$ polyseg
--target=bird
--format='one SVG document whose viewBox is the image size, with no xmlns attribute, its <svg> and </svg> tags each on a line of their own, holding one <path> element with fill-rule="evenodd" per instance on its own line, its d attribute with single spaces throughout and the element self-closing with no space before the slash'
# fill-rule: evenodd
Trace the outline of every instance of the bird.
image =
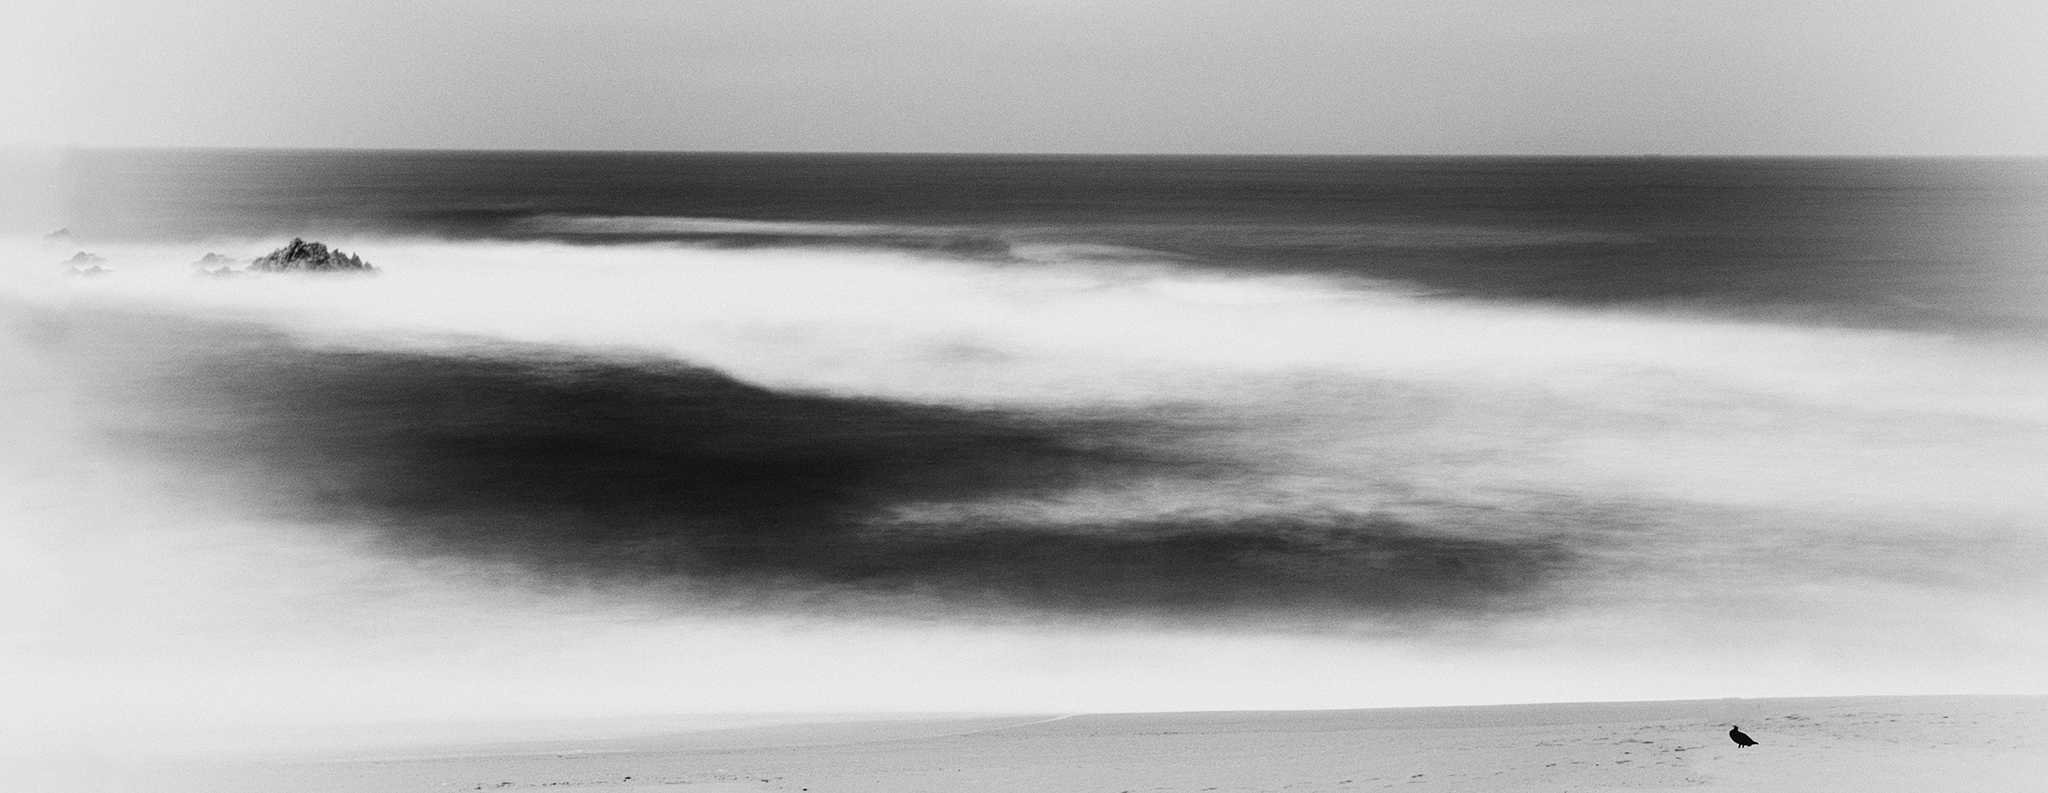
<svg viewBox="0 0 2048 793">
<path fill-rule="evenodd" d="M 1746 748 L 1750 746 L 1757 745 L 1757 742 L 1741 731 L 1738 726 L 1732 726 L 1728 733 L 1730 739 L 1740 747 Z"/>
</svg>

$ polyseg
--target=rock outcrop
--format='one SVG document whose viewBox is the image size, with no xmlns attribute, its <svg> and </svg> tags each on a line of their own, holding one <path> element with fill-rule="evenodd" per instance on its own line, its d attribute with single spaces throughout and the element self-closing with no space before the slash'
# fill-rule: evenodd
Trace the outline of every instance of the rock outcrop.
<svg viewBox="0 0 2048 793">
<path fill-rule="evenodd" d="M 209 252 L 191 264 L 197 275 L 215 277 L 232 277 L 242 274 L 234 267 L 237 263 L 235 259 L 213 252 Z"/>
<path fill-rule="evenodd" d="M 111 273 L 112 269 L 105 266 L 106 259 L 98 255 L 83 251 L 79 251 L 63 263 L 68 269 L 70 275 L 77 276 L 96 276 Z"/>
<path fill-rule="evenodd" d="M 323 244 L 294 238 L 288 245 L 269 254 L 251 261 L 248 268 L 249 272 L 367 273 L 375 273 L 375 268 L 358 256 L 345 254 L 338 250 L 331 250 Z"/>
</svg>

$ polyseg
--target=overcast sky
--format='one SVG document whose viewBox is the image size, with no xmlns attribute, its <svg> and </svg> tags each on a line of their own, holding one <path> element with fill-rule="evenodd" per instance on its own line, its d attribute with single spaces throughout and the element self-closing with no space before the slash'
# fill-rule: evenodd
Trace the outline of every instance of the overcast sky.
<svg viewBox="0 0 2048 793">
<path fill-rule="evenodd" d="M 1861 3 L 1791 0 L 1648 2 L 1637 0 L 1347 1 L 871 0 L 838 3 L 753 0 L 534 2 L 527 0 L 341 0 L 326 3 L 214 0 L 162 3 L 28 0 L 0 26 L 4 142 L 142 145 L 741 150 L 1347 153 L 1641 153 L 2048 154 L 2048 11 L 2035 2 Z"/>
</svg>

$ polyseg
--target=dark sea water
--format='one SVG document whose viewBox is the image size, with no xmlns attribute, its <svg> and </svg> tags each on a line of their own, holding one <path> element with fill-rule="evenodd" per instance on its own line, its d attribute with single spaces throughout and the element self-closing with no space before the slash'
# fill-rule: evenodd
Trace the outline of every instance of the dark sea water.
<svg viewBox="0 0 2048 793">
<path fill-rule="evenodd" d="M 70 154 L 65 224 L 82 235 L 157 240 L 234 236 L 389 235 L 459 239 L 557 240 L 585 244 L 663 241 L 718 246 L 815 246 L 905 250 L 991 260 L 1142 257 L 1220 270 L 1338 274 L 1391 281 L 1451 295 L 1591 304 L 1668 304 L 1711 311 L 1846 323 L 1943 328 L 2042 328 L 2048 321 L 2048 160 L 1898 159 L 1082 157 L 514 152 L 87 151 Z"/>
<path fill-rule="evenodd" d="M 2043 690 L 2048 578 L 2048 163 L 1994 160 L 1238 158 L 80 150 L 50 164 L 41 214 L 0 223 L 0 438 L 0 601 L 14 606 L 15 677 L 48 682 L 33 718 L 69 718 L 67 706 L 289 716 L 860 709 L 1017 710 L 1321 707 L 1538 700 Z M 246 263 L 299 236 L 333 245 L 376 265 L 375 277 L 198 274 L 205 253 Z M 74 276 L 62 262 L 82 250 L 104 258 L 105 273 Z"/>
</svg>

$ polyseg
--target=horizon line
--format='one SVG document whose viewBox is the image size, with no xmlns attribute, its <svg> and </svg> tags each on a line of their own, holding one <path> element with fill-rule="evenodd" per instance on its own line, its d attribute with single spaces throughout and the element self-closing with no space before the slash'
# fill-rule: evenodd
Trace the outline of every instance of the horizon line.
<svg viewBox="0 0 2048 793">
<path fill-rule="evenodd" d="M 1477 159 L 1516 160 L 1973 160 L 1980 161 L 2048 160 L 2048 153 L 1705 153 L 1549 153 L 1503 152 L 1472 153 L 1198 152 L 1030 151 L 788 149 L 523 148 L 519 147 L 346 146 L 243 145 L 55 144 L 17 142 L 0 145 L 0 151 L 17 150 L 168 152 L 387 153 L 434 154 L 566 154 L 766 156 L 984 158 L 1195 159 Z"/>
</svg>

